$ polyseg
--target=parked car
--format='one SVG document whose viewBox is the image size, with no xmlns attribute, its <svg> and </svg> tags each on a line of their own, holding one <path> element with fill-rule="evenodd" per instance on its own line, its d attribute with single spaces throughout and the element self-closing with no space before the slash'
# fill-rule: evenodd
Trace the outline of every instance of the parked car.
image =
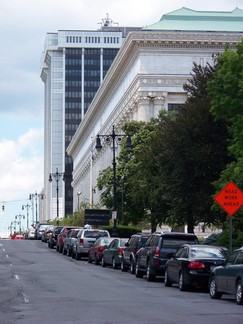
<svg viewBox="0 0 243 324">
<path fill-rule="evenodd" d="M 191 286 L 200 286 L 207 289 L 210 274 L 213 269 L 217 266 L 222 265 L 226 258 L 228 257 L 229 253 L 228 249 L 221 247 L 206 245 L 194 245 L 184 244 L 178 251 L 175 256 L 168 260 L 165 266 L 165 275 L 164 282 L 165 286 L 170 287 L 174 283 L 179 284 L 179 289 L 183 291 L 187 290 Z"/>
<path fill-rule="evenodd" d="M 121 269 L 122 271 L 126 271 L 130 268 L 132 274 L 136 273 L 135 272 L 135 256 L 137 252 L 140 248 L 144 246 L 150 234 L 142 233 L 138 233 L 131 236 L 125 246 L 122 253 L 121 265 Z"/>
<path fill-rule="evenodd" d="M 67 236 L 64 241 L 63 250 L 63 255 L 65 255 L 72 256 L 73 250 L 73 245 L 77 237 L 79 232 L 80 232 L 81 228 L 73 228 L 68 232 Z"/>
<path fill-rule="evenodd" d="M 60 253 L 64 252 L 63 251 L 64 241 L 68 234 L 70 230 L 74 228 L 79 228 L 76 226 L 64 226 L 61 230 L 59 235 L 57 236 L 56 251 Z"/>
<path fill-rule="evenodd" d="M 76 239 L 75 240 L 73 247 L 73 254 L 77 261 L 81 259 L 81 257 L 88 257 L 88 253 L 89 249 L 95 242 L 95 241 L 101 237 L 110 237 L 110 233 L 106 230 L 94 229 L 87 229 L 83 228 L 79 233 Z"/>
<path fill-rule="evenodd" d="M 128 240 L 128 238 L 114 238 L 112 242 L 109 245 L 103 252 L 101 260 L 101 264 L 103 268 L 104 267 L 107 265 L 112 265 L 113 269 L 116 269 L 120 267 L 121 263 L 122 253 L 126 243 Z"/>
<path fill-rule="evenodd" d="M 147 281 L 153 281 L 157 275 L 164 275 L 165 267 L 166 262 L 168 261 L 172 254 L 175 254 L 180 247 L 184 244 L 199 244 L 198 239 L 196 235 L 187 233 L 169 232 L 154 232 L 147 240 L 145 246 L 139 249 L 136 255 L 136 263 L 135 274 L 137 278 L 141 278 L 145 273 Z"/>
<path fill-rule="evenodd" d="M 89 248 L 88 253 L 88 262 L 92 264 L 93 260 L 96 265 L 100 264 L 103 252 L 105 248 L 107 248 L 114 238 L 112 237 L 100 237 L 94 244 L 94 245 Z"/>
<path fill-rule="evenodd" d="M 27 232 L 27 236 L 26 234 L 27 238 L 28 239 L 35 239 L 35 229 L 34 228 L 30 228 Z"/>
<path fill-rule="evenodd" d="M 57 238 L 61 231 L 63 227 L 64 226 L 55 226 L 57 227 L 53 227 L 55 228 L 53 229 L 49 239 L 48 246 L 48 247 L 52 249 L 56 246 L 57 240 Z"/>
<path fill-rule="evenodd" d="M 225 294 L 235 295 L 235 300 L 238 305 L 243 305 L 243 247 L 236 250 L 225 260 L 224 264 L 220 266 L 215 268 L 212 272 L 209 279 L 209 291 L 211 299 L 220 299 L 224 293 Z"/>
<path fill-rule="evenodd" d="M 12 234 L 11 236 L 11 240 L 24 240 L 24 235 L 20 234 Z"/>
<path fill-rule="evenodd" d="M 42 237 L 42 235 L 45 229 L 49 226 L 51 225 L 47 223 L 40 223 L 38 224 L 37 225 L 35 229 L 35 239 L 40 240 Z"/>
<path fill-rule="evenodd" d="M 41 241 L 46 243 L 48 242 L 50 237 L 52 233 L 52 231 L 54 227 L 54 225 L 49 225 L 44 231 L 41 238 Z"/>
</svg>

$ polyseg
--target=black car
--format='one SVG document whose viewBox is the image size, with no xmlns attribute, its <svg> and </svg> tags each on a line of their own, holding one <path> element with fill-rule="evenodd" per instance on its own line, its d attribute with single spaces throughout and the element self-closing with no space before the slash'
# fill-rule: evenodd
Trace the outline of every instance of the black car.
<svg viewBox="0 0 243 324">
<path fill-rule="evenodd" d="M 150 234 L 142 233 L 138 233 L 133 235 L 129 238 L 129 240 L 125 245 L 125 247 L 122 253 L 121 265 L 121 269 L 122 271 L 126 271 L 130 268 L 131 273 L 134 274 L 135 272 L 135 256 L 137 252 L 140 248 L 144 246 Z"/>
<path fill-rule="evenodd" d="M 165 274 L 164 283 L 166 287 L 172 286 L 173 283 L 179 284 L 179 289 L 183 291 L 187 290 L 191 286 L 199 286 L 207 289 L 210 274 L 213 269 L 217 266 L 222 265 L 225 260 L 229 254 L 228 248 L 206 245 L 196 245 L 184 244 L 178 251 L 175 256 L 168 260 L 165 266 Z"/>
<path fill-rule="evenodd" d="M 235 300 L 238 305 L 243 305 L 243 247 L 236 250 L 225 260 L 224 264 L 220 266 L 215 268 L 212 272 L 209 279 L 209 291 L 211 299 L 220 299 L 224 293 L 225 294 L 235 295 Z"/>
<path fill-rule="evenodd" d="M 165 267 L 166 262 L 170 259 L 171 255 L 176 253 L 179 248 L 184 244 L 199 244 L 198 239 L 196 235 L 187 233 L 173 232 L 154 232 L 147 240 L 145 246 L 139 249 L 136 255 L 136 261 L 135 274 L 137 278 L 141 278 L 145 273 L 147 281 L 153 281 L 157 275 L 164 275 Z"/>
<path fill-rule="evenodd" d="M 48 247 L 52 249 L 56 246 L 57 241 L 57 237 L 60 233 L 63 227 L 64 226 L 56 226 L 52 231 L 52 233 L 49 238 Z"/>
</svg>

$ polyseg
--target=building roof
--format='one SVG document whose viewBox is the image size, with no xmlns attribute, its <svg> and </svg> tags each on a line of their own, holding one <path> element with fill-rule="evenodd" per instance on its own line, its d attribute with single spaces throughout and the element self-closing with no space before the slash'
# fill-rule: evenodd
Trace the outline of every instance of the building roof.
<svg viewBox="0 0 243 324">
<path fill-rule="evenodd" d="M 236 8 L 232 11 L 222 12 L 224 11 L 197 11 L 183 7 L 182 8 L 166 14 L 162 16 L 159 22 L 143 28 L 143 30 L 149 30 L 156 31 L 154 30 L 186 31 L 225 32 L 243 32 L 243 10 Z"/>
</svg>

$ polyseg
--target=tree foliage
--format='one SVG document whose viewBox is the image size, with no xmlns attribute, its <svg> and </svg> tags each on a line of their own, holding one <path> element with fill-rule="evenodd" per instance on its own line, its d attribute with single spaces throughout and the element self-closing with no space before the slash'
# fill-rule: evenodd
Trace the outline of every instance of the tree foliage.
<svg viewBox="0 0 243 324">
<path fill-rule="evenodd" d="M 118 159 L 117 170 L 117 177 L 119 184 L 122 174 L 125 178 L 126 223 L 131 222 L 135 223 L 141 220 L 150 221 L 152 230 L 159 224 L 165 223 L 174 226 L 187 224 L 189 232 L 193 232 L 193 228 L 198 222 L 213 223 L 217 215 L 211 210 L 212 198 L 215 189 L 212 183 L 218 179 L 220 173 L 225 167 L 229 160 L 226 143 L 228 134 L 225 122 L 221 120 L 215 121 L 210 111 L 211 101 L 207 86 L 213 75 L 215 69 L 208 64 L 204 67 L 194 64 L 191 76 L 184 88 L 188 97 L 186 103 L 173 113 L 162 111 L 159 117 L 148 122 L 131 122 L 124 126 L 124 131 L 132 136 L 133 150 L 129 153 L 122 149 Z M 102 199 L 107 207 L 111 201 L 111 184 L 112 176 L 111 169 L 107 169 L 101 172 L 98 182 L 99 188 L 103 188 Z M 118 185 L 118 192 L 121 193 L 121 187 Z"/>
</svg>

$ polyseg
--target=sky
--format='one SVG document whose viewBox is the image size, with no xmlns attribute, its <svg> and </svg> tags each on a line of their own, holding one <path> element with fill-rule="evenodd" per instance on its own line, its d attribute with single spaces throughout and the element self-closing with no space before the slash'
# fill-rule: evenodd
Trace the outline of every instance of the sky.
<svg viewBox="0 0 243 324">
<path fill-rule="evenodd" d="M 46 33 L 61 30 L 81 30 L 90 29 L 95 30 L 100 28 L 100 23 L 107 13 L 112 20 L 120 26 L 131 26 L 142 27 L 150 25 L 159 21 L 163 14 L 169 13 L 182 7 L 186 7 L 194 10 L 213 11 L 231 11 L 237 7 L 243 10 L 243 0 L 206 0 L 202 1 L 188 0 L 175 0 L 171 1 L 155 0 L 0 0 L 0 27 L 1 33 L 0 72 L 0 238 L 9 235 L 11 222 L 21 220 L 22 227 L 26 230 L 27 222 L 27 207 L 23 211 L 22 206 L 30 205 L 29 194 L 40 193 L 43 187 L 44 159 L 44 112 L 43 108 L 44 88 L 40 76 L 40 65 Z M 29 224 L 31 224 L 33 217 L 31 209 L 29 209 Z M 4 211 L 1 210 L 4 204 Z"/>
</svg>

